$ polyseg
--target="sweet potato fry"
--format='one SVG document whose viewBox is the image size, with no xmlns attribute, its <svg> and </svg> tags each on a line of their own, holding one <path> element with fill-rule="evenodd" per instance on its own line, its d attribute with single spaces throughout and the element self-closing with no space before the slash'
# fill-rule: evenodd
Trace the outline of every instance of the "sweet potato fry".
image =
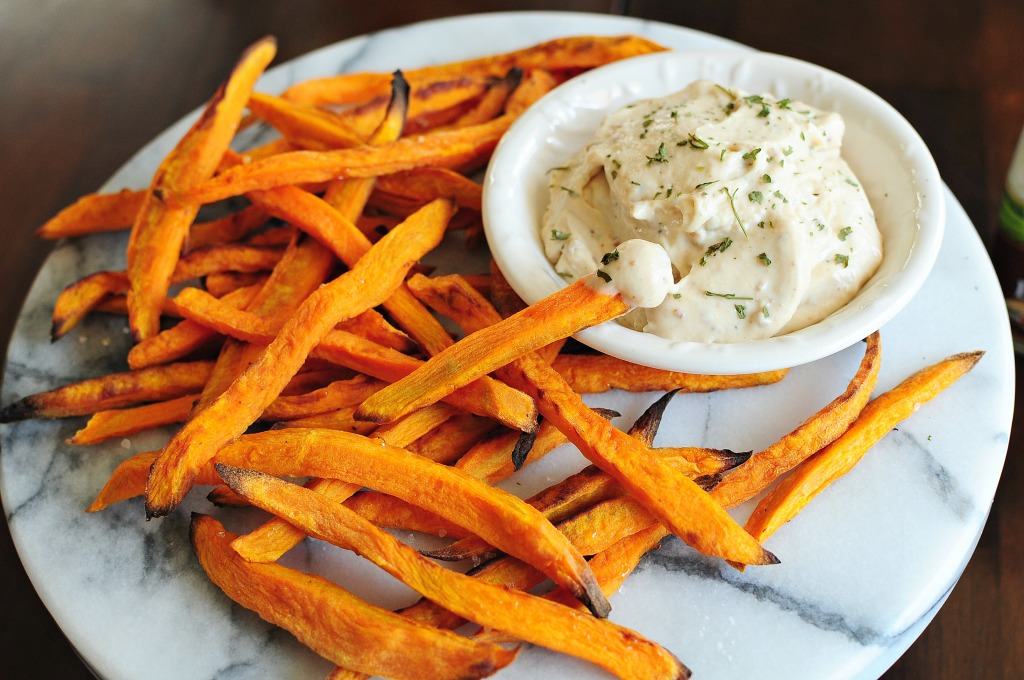
<svg viewBox="0 0 1024 680">
<path fill-rule="evenodd" d="M 262 286 L 267 281 L 268 275 L 262 272 L 215 272 L 203 278 L 203 286 L 205 290 L 215 297 L 220 298 L 238 289 L 257 285 Z"/>
<path fill-rule="evenodd" d="M 440 81 L 416 83 L 410 90 L 408 114 L 404 133 L 408 135 L 421 133 L 427 130 L 450 123 L 465 111 L 486 91 L 490 79 L 479 77 L 464 77 L 459 76 Z M 361 104 L 349 107 L 339 112 L 338 116 L 355 131 L 364 134 L 379 124 L 387 103 L 387 95 L 373 97 Z"/>
<path fill-rule="evenodd" d="M 276 226 L 265 229 L 243 240 L 242 243 L 246 245 L 257 246 L 278 246 L 283 247 L 289 245 L 296 235 L 296 231 L 292 226 Z"/>
<path fill-rule="evenodd" d="M 309 149 L 325 150 L 358 146 L 364 143 L 363 137 L 343 122 L 338 116 L 323 110 L 298 104 L 279 97 L 262 93 L 254 93 L 249 97 L 248 108 L 253 114 L 279 131 L 288 142 L 294 146 Z"/>
<path fill-rule="evenodd" d="M 121 293 L 127 290 L 128 279 L 122 272 L 102 271 L 87 276 L 65 287 L 58 296 L 53 309 L 51 329 L 51 341 L 55 341 L 71 330 L 92 310 L 103 300 L 113 293 Z"/>
<path fill-rule="evenodd" d="M 252 192 L 252 199 L 266 211 L 299 227 L 329 248 L 340 259 L 350 267 L 354 266 L 373 245 L 355 225 L 325 200 L 295 187 L 281 187 L 271 191 Z M 443 328 L 412 296 L 402 284 L 383 305 L 401 327 L 415 339 L 430 353 L 435 353 L 451 344 L 451 340 Z"/>
<path fill-rule="evenodd" d="M 624 489 L 683 540 L 702 552 L 744 564 L 773 564 L 779 561 L 754 540 L 705 492 L 681 471 L 659 456 L 653 456 L 649 448 L 615 428 L 586 407 L 579 395 L 572 391 L 556 372 L 544 363 L 527 357 L 518 384 L 538 400 L 538 408 L 546 419 L 550 420 L 595 464 L 611 476 Z"/>
<path fill-rule="evenodd" d="M 436 404 L 414 412 L 404 418 L 384 426 L 378 427 L 374 433 L 374 437 L 380 439 L 389 445 L 408 448 L 414 452 L 424 455 L 422 451 L 412 446 L 416 442 L 441 426 L 445 423 L 459 415 L 458 410 L 445 404 Z M 460 431 L 472 429 L 472 425 L 467 426 L 459 422 Z M 430 458 L 435 461 L 439 458 Z"/>
<path fill-rule="evenodd" d="M 166 197 L 198 185 L 212 177 L 240 122 L 243 109 L 257 80 L 276 53 L 276 40 L 264 38 L 247 49 L 229 77 L 214 94 L 196 122 L 159 166 L 132 227 L 127 253 L 130 287 L 128 294 L 129 323 L 136 340 L 142 340 L 158 333 L 161 304 L 167 292 L 182 246 L 199 207 L 198 202 L 186 202 L 172 207 L 165 202 Z"/>
<path fill-rule="evenodd" d="M 370 433 L 375 429 L 374 424 L 355 419 L 355 407 L 343 407 L 338 409 L 318 414 L 286 420 L 275 424 L 275 429 L 298 428 L 323 428 L 343 431 L 366 435 Z"/>
<path fill-rule="evenodd" d="M 183 422 L 188 418 L 194 404 L 200 396 L 196 393 L 170 400 L 124 409 L 98 411 L 92 415 L 85 427 L 77 431 L 68 441 L 73 444 L 82 445 L 90 445 L 99 443 L 115 437 L 124 437 L 153 428 Z"/>
<path fill-rule="evenodd" d="M 666 49 L 639 36 L 622 36 L 576 36 L 556 39 L 512 52 L 406 71 L 405 74 L 415 89 L 423 83 L 468 76 L 501 77 L 513 68 L 558 70 L 592 68 L 618 60 Z M 379 73 L 357 73 L 310 80 L 291 86 L 284 96 L 293 101 L 312 104 L 323 103 L 343 103 L 360 101 L 386 93 L 387 75 Z"/>
<path fill-rule="evenodd" d="M 897 425 L 918 410 L 921 405 L 935 397 L 972 369 L 984 352 L 971 352 L 951 356 L 910 376 L 890 391 L 884 393 L 867 404 L 856 419 L 844 433 L 823 449 L 800 464 L 761 501 L 748 520 L 746 529 L 759 540 L 765 540 L 794 517 L 817 495 L 836 480 L 849 472 L 871 448 Z"/>
<path fill-rule="evenodd" d="M 635 633 L 576 611 L 518 591 L 504 589 L 440 567 L 349 510 L 301 487 L 255 472 L 218 465 L 218 471 L 228 484 L 255 504 L 305 529 L 314 535 L 361 555 L 430 599 L 443 603 L 446 608 L 481 625 L 511 633 L 520 639 L 587 660 L 621 677 L 648 678 L 673 678 L 688 677 L 689 672 L 673 655 Z"/>
<path fill-rule="evenodd" d="M 677 390 L 683 392 L 705 392 L 749 387 L 770 384 L 780 381 L 786 374 L 786 369 L 753 374 L 724 376 L 689 374 L 651 368 L 630 363 L 610 356 L 597 354 L 562 354 L 555 360 L 553 367 L 577 393 L 594 393 L 617 389 L 637 392 L 646 391 Z"/>
<path fill-rule="evenodd" d="M 461 208 L 468 208 L 477 212 L 481 211 L 482 188 L 479 184 L 454 171 L 443 168 L 425 167 L 376 178 L 376 188 L 381 191 L 421 203 L 428 202 L 437 198 L 450 198 Z"/>
<path fill-rule="evenodd" d="M 523 640 L 583 658 L 623 678 L 687 678 L 688 672 L 672 654 L 633 633 L 608 622 L 601 622 L 581 613 L 527 594 L 494 586 L 436 565 L 346 508 L 325 500 L 299 486 L 255 472 L 218 465 L 218 470 L 231 487 L 260 507 L 303 527 L 315 536 L 353 551 L 370 560 L 418 592 L 482 626 L 508 632 Z"/>
<path fill-rule="evenodd" d="M 693 474 L 693 465 L 684 459 L 685 469 L 677 468 L 680 459 L 666 459 L 653 454 L 647 445 L 620 431 L 591 410 L 557 373 L 535 353 L 520 353 L 519 358 L 503 368 L 499 375 L 534 397 L 544 418 L 553 423 L 582 453 L 677 534 L 697 550 L 743 563 L 773 564 L 778 560 L 742 530 L 729 515 L 686 475 Z M 451 349 L 459 361 L 469 364 L 476 356 L 454 353 L 469 340 L 483 337 L 493 344 L 501 341 L 500 329 L 513 334 L 514 321 L 537 313 L 544 301 L 500 322 L 499 315 L 473 288 L 463 282 L 460 286 L 450 288 L 449 306 L 462 310 L 464 329 L 473 333 Z M 366 400 L 357 411 L 357 416 L 374 412 L 370 406 L 376 402 L 387 404 L 386 394 L 400 383 L 395 383 Z M 589 297 L 622 302 L 591 290 L 583 281 L 548 297 L 548 301 L 580 285 L 589 293 Z M 546 321 L 550 325 L 556 316 L 553 312 Z M 487 368 L 493 370 L 503 366 L 503 362 Z M 546 344 L 538 341 L 530 350 Z M 549 336 L 548 341 L 565 336 Z"/>
<path fill-rule="evenodd" d="M 579 513 L 572 521 L 585 528 L 578 533 L 600 539 L 606 527 L 597 526 L 603 521 L 598 516 L 592 520 L 585 509 L 623 495 L 623 490 L 612 478 L 595 466 L 589 466 L 579 472 L 537 493 L 525 501 L 542 512 L 551 522 L 558 522 Z M 720 478 L 715 474 L 700 473 L 701 466 L 695 460 L 714 455 L 710 449 L 675 448 L 671 449 L 651 449 L 652 453 L 665 456 L 669 464 L 690 476 L 704 489 L 710 489 Z M 471 536 L 429 553 L 433 557 L 447 561 L 486 560 L 498 554 L 479 537 Z M 648 446 L 653 442 L 662 414 L 672 394 L 668 394 L 652 404 L 629 430 L 629 435 Z M 642 516 L 632 506 L 623 511 L 622 517 Z M 736 465 L 750 456 L 748 454 L 736 456 Z M 637 505 L 634 500 L 629 499 L 629 503 Z M 716 470 L 723 469 L 720 463 Z"/>
<path fill-rule="evenodd" d="M 505 108 L 509 114 L 518 115 L 525 111 L 530 106 L 560 83 L 550 72 L 539 69 L 533 69 L 526 74 L 509 98 Z"/>
<path fill-rule="evenodd" d="M 724 507 L 731 507 L 751 498 L 808 457 L 836 439 L 847 430 L 864 408 L 876 384 L 881 361 L 881 346 L 880 337 L 877 332 L 868 337 L 864 356 L 857 372 L 844 392 L 794 430 L 764 450 L 757 453 L 733 474 L 726 477 L 714 490 L 713 497 Z"/>
<path fill-rule="evenodd" d="M 384 301 L 402 283 L 410 265 L 439 243 L 453 208 L 448 201 L 437 201 L 430 204 L 377 243 L 352 269 L 310 295 L 287 321 L 273 341 L 245 371 L 217 398 L 194 418 L 172 439 L 154 465 L 147 488 L 147 512 L 152 516 L 164 515 L 181 501 L 199 467 L 214 456 L 219 448 L 239 435 L 262 414 L 308 357 L 310 352 L 336 324 Z"/>
<path fill-rule="evenodd" d="M 629 309 L 620 297 L 602 294 L 590 286 L 585 279 L 560 290 L 536 304 L 500 322 L 475 332 L 429 360 L 412 374 L 388 386 L 365 401 L 357 412 L 358 416 L 376 422 L 387 422 L 412 410 L 435 402 L 460 387 L 507 364 L 514 359 L 584 328 L 618 316 Z"/>
<path fill-rule="evenodd" d="M 289 429 L 242 436 L 219 451 L 215 460 L 229 465 L 254 469 L 278 476 L 313 476 L 344 481 L 393 495 L 439 515 L 480 536 L 496 547 L 540 569 L 554 581 L 571 589 L 599 617 L 608 614 L 607 602 L 600 596 L 593 598 L 586 562 L 542 515 L 516 497 L 476 480 L 453 468 L 435 463 L 404 449 L 382 445 L 380 441 L 340 431 L 317 429 Z M 217 477 L 208 461 L 198 469 L 196 480 L 200 483 L 214 483 Z"/>
<path fill-rule="evenodd" d="M 456 679 L 485 677 L 514 660 L 516 652 L 427 627 L 368 604 L 321 577 L 292 570 L 279 565 L 246 563 L 230 548 L 231 534 L 213 518 L 197 514 L 192 517 L 191 541 L 200 563 L 210 579 L 231 599 L 254 611 L 262 618 L 291 632 L 301 642 L 331 661 L 369 674 L 400 678 L 417 679 L 424 676 Z"/>
<path fill-rule="evenodd" d="M 480 124 L 494 118 L 502 112 L 510 95 L 518 86 L 523 76 L 522 69 L 512 68 L 503 78 L 497 79 L 489 85 L 488 89 L 472 108 L 455 120 L 453 127 L 461 127 Z"/>
<path fill-rule="evenodd" d="M 237 552 L 249 561 L 271 562 L 276 560 L 306 537 L 304 532 L 283 520 L 274 517 L 257 529 L 235 540 L 233 546 Z M 449 407 L 436 405 L 416 412 L 386 427 L 378 428 L 373 437 L 387 445 L 401 447 L 413 444 L 418 439 L 450 419 L 456 413 Z M 338 480 L 318 479 L 308 483 L 308 487 L 336 503 L 344 501 L 360 490 L 359 486 Z"/>
<path fill-rule="evenodd" d="M 193 393 L 204 385 L 211 372 L 213 364 L 208 361 L 197 361 L 170 364 L 136 371 L 110 374 L 73 383 L 48 391 L 24 397 L 0 410 L 0 422 L 4 423 L 33 418 L 57 418 L 92 414 L 101 411 L 146 402 L 165 400 Z"/>
<path fill-rule="evenodd" d="M 171 281 L 178 282 L 205 276 L 212 273 L 225 271 L 244 272 L 257 272 L 272 270 L 284 253 L 283 249 L 276 247 L 256 246 L 241 244 L 228 244 L 194 250 L 180 259 L 175 267 Z"/>
<path fill-rule="evenodd" d="M 807 446 L 813 447 L 817 441 L 828 438 L 833 430 L 830 424 L 836 416 L 835 404 L 839 404 L 842 413 L 849 404 L 849 400 L 845 400 L 842 395 L 767 450 L 780 447 L 782 443 L 800 441 L 800 437 L 809 438 Z M 878 372 L 875 363 L 880 359 L 880 342 L 874 334 L 868 340 L 868 346 L 858 372 L 843 395 L 857 394 L 865 382 L 871 380 L 870 375 Z M 737 469 L 733 474 L 743 478 L 743 488 L 752 496 L 757 494 L 776 480 L 784 471 L 767 475 L 757 470 L 750 478 L 746 478 L 748 462 Z M 653 548 L 670 532 L 659 524 L 654 523 L 640 535 L 633 546 L 633 554 L 637 559 L 646 551 Z M 590 517 L 585 510 L 574 519 L 581 524 L 581 531 L 585 531 Z M 720 499 L 717 487 L 711 491 L 713 499 Z M 747 499 L 742 493 L 734 503 L 740 503 Z M 459 551 L 451 549 L 451 558 L 457 558 Z M 592 531 L 598 531 L 598 527 L 593 526 Z M 804 453 L 804 458 L 811 454 Z"/>
<path fill-rule="evenodd" d="M 313 355 L 387 382 L 393 382 L 411 373 L 425 362 L 343 331 L 331 331 L 313 351 Z M 492 417 L 508 427 L 531 432 L 536 426 L 536 411 L 530 398 L 504 384 L 485 376 L 447 396 L 444 401 L 469 412 Z M 194 289 L 186 289 L 176 299 L 178 309 L 190 319 L 230 336 L 253 342 L 268 342 L 277 326 L 250 313 L 234 309 Z"/>
<path fill-rule="evenodd" d="M 170 362 L 188 355 L 220 336 L 216 331 L 190 320 L 186 319 L 174 326 L 136 344 L 128 353 L 127 361 L 130 368 L 136 370 Z M 261 286 L 257 285 L 235 290 L 221 298 L 225 304 L 240 307 L 247 306 L 259 292 Z"/>
<path fill-rule="evenodd" d="M 87 276 L 65 288 L 55 301 L 51 331 L 51 340 L 58 339 L 74 328 L 89 312 L 96 309 L 113 295 L 127 291 L 129 287 L 129 277 L 123 272 L 102 271 Z M 170 281 L 175 283 L 222 271 L 254 272 L 272 268 L 281 255 L 281 249 L 238 245 L 227 245 L 196 251 L 179 260 Z"/>
<path fill-rule="evenodd" d="M 380 146 L 364 146 L 332 151 L 298 151 L 280 154 L 229 169 L 203 184 L 169 196 L 168 200 L 173 204 L 209 203 L 245 193 L 292 184 L 354 178 L 376 177 L 424 166 L 456 167 L 491 151 L 512 122 L 510 116 L 502 116 L 484 124 L 451 130 L 436 131 L 413 138 L 405 138 Z"/>
<path fill-rule="evenodd" d="M 389 495 L 370 492 L 356 493 L 344 503 L 350 510 L 379 527 L 418 532 L 443 537 L 462 537 L 468 535 L 464 529 L 430 512 Z"/>
<path fill-rule="evenodd" d="M 368 396 L 381 388 L 384 383 L 362 376 L 357 376 L 350 379 L 335 381 L 324 387 L 307 393 L 293 396 L 280 396 L 265 409 L 263 417 L 270 420 L 286 420 L 320 414 L 359 404 Z"/>
<path fill-rule="evenodd" d="M 367 339 L 386 347 L 402 352 L 410 352 L 416 349 L 416 345 L 409 336 L 395 327 L 376 310 L 370 309 L 352 318 L 339 323 L 337 328 Z"/>
<path fill-rule="evenodd" d="M 56 239 L 124 229 L 129 228 L 139 212 L 145 199 L 146 191 L 123 189 L 119 192 L 107 194 L 89 194 L 79 198 L 76 202 L 62 210 L 37 230 L 37 235 L 46 239 Z"/>
<path fill-rule="evenodd" d="M 262 226 L 267 222 L 268 216 L 265 212 L 254 206 L 247 206 L 246 208 L 218 219 L 193 224 L 189 230 L 185 247 L 186 252 L 200 248 L 216 245 L 221 245 L 240 240 Z"/>
<path fill-rule="evenodd" d="M 303 301 L 327 279 L 335 263 L 332 253 L 312 239 L 300 239 L 289 246 L 258 294 L 247 307 L 249 311 L 262 318 L 283 318 L 294 312 Z M 249 346 L 229 339 L 223 345 L 212 375 L 203 391 L 197 410 L 204 409 L 229 386 L 242 371 L 255 360 L 263 350 L 264 343 Z"/>
</svg>

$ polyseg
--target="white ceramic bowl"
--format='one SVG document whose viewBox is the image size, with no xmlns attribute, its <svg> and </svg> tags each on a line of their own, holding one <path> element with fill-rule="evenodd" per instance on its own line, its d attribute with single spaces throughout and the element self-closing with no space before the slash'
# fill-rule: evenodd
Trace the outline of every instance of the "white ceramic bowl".
<svg viewBox="0 0 1024 680">
<path fill-rule="evenodd" d="M 739 343 L 702 343 L 673 341 L 608 322 L 580 332 L 576 339 L 602 352 L 642 365 L 687 372 L 731 374 L 788 368 L 828 356 L 864 338 L 898 313 L 919 289 L 933 266 L 941 241 L 946 217 L 939 173 L 925 144 L 907 121 L 885 101 L 862 86 L 832 71 L 792 58 L 757 52 L 664 52 L 618 62 L 577 77 L 545 96 L 514 124 L 496 149 L 484 182 L 483 216 L 487 238 L 498 266 L 520 296 L 531 304 L 566 285 L 545 257 L 538 230 L 549 198 L 545 171 L 561 165 L 588 142 L 606 115 L 633 101 L 670 94 L 701 78 L 752 92 L 767 92 L 840 113 L 847 122 L 842 154 L 857 175 L 872 204 L 883 240 L 883 260 L 875 275 L 850 303 L 820 322 L 787 335 Z"/>
</svg>

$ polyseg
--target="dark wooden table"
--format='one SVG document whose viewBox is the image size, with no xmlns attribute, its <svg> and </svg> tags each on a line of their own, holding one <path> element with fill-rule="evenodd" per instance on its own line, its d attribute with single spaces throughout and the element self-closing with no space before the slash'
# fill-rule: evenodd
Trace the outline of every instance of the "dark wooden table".
<svg viewBox="0 0 1024 680">
<path fill-rule="evenodd" d="M 810 60 L 859 80 L 895 105 L 919 130 L 932 150 L 944 177 L 988 242 L 994 232 L 996 209 L 1013 145 L 1024 123 L 1024 1 L 1012 0 L 825 2 L 818 0 L 690 0 L 686 2 L 466 2 L 455 0 L 398 3 L 231 0 L 133 1 L 4 0 L 0 5 L 0 145 L 0 203 L 6 217 L 0 263 L 7 293 L 0 298 L 0 339 L 4 344 L 34 275 L 50 248 L 32 234 L 43 220 L 81 194 L 94 190 L 134 151 L 208 96 L 241 50 L 251 39 L 270 32 L 279 36 L 281 61 L 349 36 L 418 20 L 473 12 L 512 9 L 567 9 L 598 12 L 616 11 L 709 31 L 760 48 Z M 980 544 L 961 581 L 933 624 L 885 677 L 941 679 L 1016 677 L 1024 676 L 1024 571 L 1017 564 L 1024 551 L 1024 440 L 1015 427 L 1002 483 Z M 0 521 L 0 676 L 8 678 L 91 677 L 37 598 L 20 565 L 5 525 Z"/>
</svg>

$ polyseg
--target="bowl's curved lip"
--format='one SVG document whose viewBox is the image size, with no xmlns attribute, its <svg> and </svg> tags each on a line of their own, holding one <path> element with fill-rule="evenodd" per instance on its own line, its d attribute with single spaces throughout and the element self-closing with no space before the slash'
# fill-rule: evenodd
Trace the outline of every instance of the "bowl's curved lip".
<svg viewBox="0 0 1024 680">
<path fill-rule="evenodd" d="M 484 181 L 483 215 L 485 231 L 494 260 L 515 291 L 531 304 L 565 286 L 540 248 L 523 248 L 527 243 L 536 242 L 537 225 L 531 215 L 521 182 L 510 171 L 523 144 L 530 138 L 549 131 L 551 106 L 562 106 L 589 88 L 627 81 L 638 72 L 659 67 L 667 62 L 708 59 L 755 61 L 758 69 L 801 70 L 808 76 L 828 77 L 831 92 L 841 91 L 841 95 L 871 109 L 873 120 L 901 143 L 905 151 L 901 156 L 917 189 L 919 228 L 902 268 L 892 274 L 876 298 L 858 307 L 858 297 L 834 315 L 794 333 L 762 340 L 726 344 L 673 341 L 609 322 L 580 331 L 575 337 L 588 346 L 630 362 L 670 370 L 703 373 L 735 374 L 787 368 L 807 363 L 835 353 L 876 331 L 902 310 L 927 279 L 940 249 L 946 218 L 940 175 L 927 146 L 909 122 L 882 98 L 851 79 L 814 64 L 786 56 L 752 51 L 722 51 L 708 52 L 662 52 L 621 61 L 596 69 L 553 90 L 515 122 L 496 148 Z"/>
</svg>

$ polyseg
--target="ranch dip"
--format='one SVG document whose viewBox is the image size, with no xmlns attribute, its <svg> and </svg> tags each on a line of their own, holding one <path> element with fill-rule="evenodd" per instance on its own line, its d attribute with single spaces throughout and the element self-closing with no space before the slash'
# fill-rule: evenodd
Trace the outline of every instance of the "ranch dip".
<svg viewBox="0 0 1024 680">
<path fill-rule="evenodd" d="M 607 117 L 591 142 L 565 166 L 550 170 L 550 200 L 540 233 L 548 256 L 563 279 L 572 280 L 594 273 L 638 308 L 621 319 L 626 325 L 671 339 L 705 342 L 738 342 L 784 334 L 816 323 L 849 302 L 875 271 L 882 259 L 881 239 L 870 204 L 857 178 L 839 154 L 845 126 L 841 116 L 789 100 L 732 90 L 708 81 L 699 81 L 668 97 L 637 102 Z M 673 281 L 665 281 L 666 262 L 671 268 Z"/>
</svg>

